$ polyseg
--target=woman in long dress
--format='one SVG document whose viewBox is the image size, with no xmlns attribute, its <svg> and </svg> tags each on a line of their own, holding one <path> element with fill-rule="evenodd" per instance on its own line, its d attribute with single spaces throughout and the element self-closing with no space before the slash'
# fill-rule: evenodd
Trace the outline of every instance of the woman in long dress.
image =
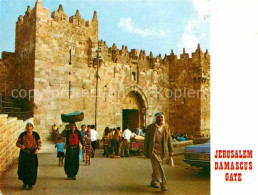
<svg viewBox="0 0 258 195">
<path fill-rule="evenodd" d="M 17 141 L 16 146 L 20 148 L 19 162 L 18 165 L 18 178 L 23 181 L 23 184 L 22 189 L 25 189 L 32 190 L 32 186 L 35 185 L 37 179 L 38 163 L 38 159 L 37 154 L 41 147 L 41 142 L 39 134 L 37 132 L 33 131 L 34 126 L 32 122 L 28 122 L 26 125 L 26 131 L 22 132 L 19 136 Z"/>
<path fill-rule="evenodd" d="M 64 167 L 66 175 L 67 173 L 67 178 L 70 179 L 76 180 L 76 176 L 78 172 L 79 168 L 79 143 L 80 141 L 82 145 L 84 148 L 84 141 L 80 132 L 77 128 L 75 124 L 76 123 L 71 123 L 70 126 L 70 130 L 67 130 L 63 131 L 61 135 L 64 137 L 66 137 L 66 142 L 67 146 L 66 147 L 65 162 Z"/>
</svg>

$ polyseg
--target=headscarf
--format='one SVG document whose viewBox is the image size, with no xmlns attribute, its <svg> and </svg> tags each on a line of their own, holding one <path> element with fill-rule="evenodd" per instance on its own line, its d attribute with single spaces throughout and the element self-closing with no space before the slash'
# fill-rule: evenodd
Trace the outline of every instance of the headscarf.
<svg viewBox="0 0 258 195">
<path fill-rule="evenodd" d="M 71 126 L 74 125 L 75 125 L 75 130 L 78 131 L 79 131 L 75 122 L 71 122 L 70 124 L 69 122 L 70 130 L 72 130 Z"/>
<path fill-rule="evenodd" d="M 163 124 L 165 124 L 165 118 L 163 113 L 161 112 L 156 112 L 154 115 L 153 120 L 152 118 L 152 123 L 150 124 L 155 124 L 156 122 L 157 117 L 159 116 L 163 116 L 164 120 L 163 118 Z"/>
<path fill-rule="evenodd" d="M 32 121 L 28 121 L 25 126 L 25 130 L 27 130 L 27 125 L 30 124 L 33 126 L 33 130 L 34 128 L 34 123 Z"/>
<path fill-rule="evenodd" d="M 57 126 L 55 125 L 53 125 L 52 128 L 53 130 L 57 130 Z"/>
</svg>

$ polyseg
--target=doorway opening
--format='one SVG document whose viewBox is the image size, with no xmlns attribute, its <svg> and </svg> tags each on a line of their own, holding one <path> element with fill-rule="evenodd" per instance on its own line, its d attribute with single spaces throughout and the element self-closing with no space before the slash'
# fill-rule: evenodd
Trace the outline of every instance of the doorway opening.
<svg viewBox="0 0 258 195">
<path fill-rule="evenodd" d="M 139 111 L 136 109 L 123 109 L 123 122 L 122 126 L 123 130 L 126 126 L 131 130 L 135 130 L 134 129 L 139 127 Z"/>
</svg>

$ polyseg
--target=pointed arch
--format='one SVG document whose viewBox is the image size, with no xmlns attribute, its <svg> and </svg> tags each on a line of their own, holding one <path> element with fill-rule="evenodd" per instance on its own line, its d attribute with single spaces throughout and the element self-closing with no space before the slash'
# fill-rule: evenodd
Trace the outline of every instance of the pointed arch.
<svg viewBox="0 0 258 195">
<path fill-rule="evenodd" d="M 126 97 L 130 92 L 134 92 L 140 94 L 138 95 L 142 98 L 146 111 L 148 107 L 148 102 L 147 97 L 144 92 L 140 87 L 136 85 L 133 85 L 128 88 L 126 90 L 124 94 L 124 97 Z"/>
</svg>

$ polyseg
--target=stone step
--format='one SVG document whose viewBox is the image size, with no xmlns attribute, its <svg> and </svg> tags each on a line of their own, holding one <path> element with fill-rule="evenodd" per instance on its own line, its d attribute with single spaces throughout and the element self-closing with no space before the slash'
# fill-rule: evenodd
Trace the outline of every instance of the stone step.
<svg viewBox="0 0 258 195">
<path fill-rule="evenodd" d="M 6 115 L 11 116 L 14 115 L 10 112 L 2 112 L 2 114 L 8 114 Z"/>
<path fill-rule="evenodd" d="M 21 112 L 21 108 L 17 107 L 2 107 L 1 112 L 0 114 L 4 114 L 9 116 L 10 117 L 17 117 L 18 119 L 25 120 L 31 117 L 32 117 L 32 113 L 31 111 Z"/>
<path fill-rule="evenodd" d="M 21 112 L 21 108 L 17 107 L 14 107 L 13 110 L 14 113 Z"/>
<path fill-rule="evenodd" d="M 3 96 L 3 101 L 9 102 L 13 102 L 13 97 L 5 96 Z"/>
<path fill-rule="evenodd" d="M 14 103 L 10 101 L 2 101 L 2 107 L 14 107 Z"/>
<path fill-rule="evenodd" d="M 4 113 L 8 112 L 9 113 L 13 112 L 13 107 L 2 107 L 2 108 L 1 112 Z"/>
</svg>

